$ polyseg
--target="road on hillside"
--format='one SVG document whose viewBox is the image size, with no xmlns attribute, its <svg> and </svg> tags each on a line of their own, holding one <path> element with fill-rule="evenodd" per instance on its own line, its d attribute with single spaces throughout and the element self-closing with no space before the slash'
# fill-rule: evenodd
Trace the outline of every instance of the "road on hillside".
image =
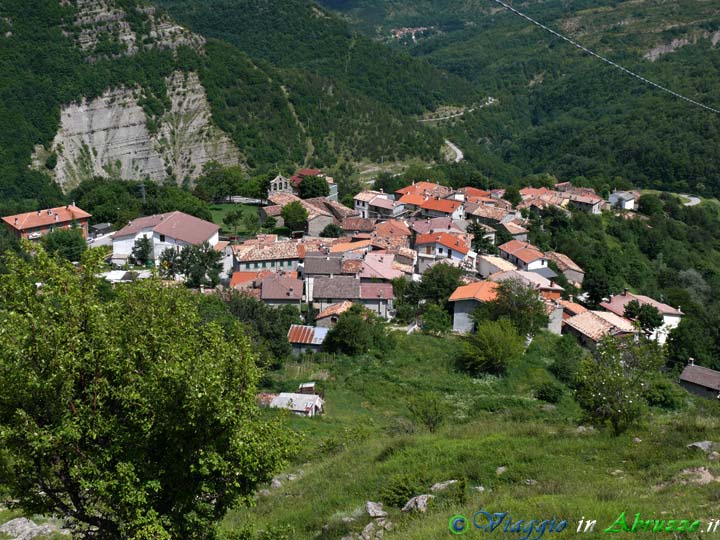
<svg viewBox="0 0 720 540">
<path fill-rule="evenodd" d="M 450 141 L 446 139 L 445 142 L 451 149 L 454 153 L 455 151 L 456 156 L 453 161 L 456 163 L 462 162 L 464 158 L 464 154 L 460 148 Z"/>
<path fill-rule="evenodd" d="M 684 198 L 688 199 L 688 202 L 684 203 L 684 206 L 689 207 L 696 206 L 700 204 L 702 200 L 698 197 L 686 194 L 679 194 Z"/>
</svg>

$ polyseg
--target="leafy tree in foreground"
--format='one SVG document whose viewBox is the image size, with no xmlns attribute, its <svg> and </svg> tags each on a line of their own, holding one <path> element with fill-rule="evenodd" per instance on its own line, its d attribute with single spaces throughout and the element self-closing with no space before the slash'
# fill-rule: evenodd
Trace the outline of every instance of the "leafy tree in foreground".
<svg viewBox="0 0 720 540">
<path fill-rule="evenodd" d="M 479 324 L 486 320 L 497 321 L 503 319 L 509 320 L 513 324 L 520 335 L 534 335 L 541 329 L 546 327 L 548 322 L 548 316 L 545 310 L 545 305 L 539 296 L 536 290 L 526 286 L 518 280 L 507 280 L 498 284 L 496 299 L 489 302 L 482 303 L 472 314 L 473 319 Z"/>
<path fill-rule="evenodd" d="M 281 214 L 284 220 L 286 227 L 293 231 L 305 231 L 308 215 L 307 211 L 300 202 L 296 201 L 285 206 L 282 210 Z"/>
<path fill-rule="evenodd" d="M 47 253 L 56 254 L 65 259 L 74 262 L 78 262 L 87 248 L 87 243 L 80 229 L 63 229 L 54 231 L 43 237 L 43 243 Z"/>
<path fill-rule="evenodd" d="M 329 185 L 325 179 L 315 176 L 307 176 L 301 181 L 299 188 L 299 194 L 302 199 L 306 199 L 318 197 L 327 197 L 329 194 Z"/>
<path fill-rule="evenodd" d="M 523 339 L 518 333 L 512 323 L 505 319 L 497 321 L 484 321 L 479 324 L 475 334 L 467 337 L 464 346 L 464 350 L 459 359 L 459 364 L 461 368 L 472 374 L 488 373 L 503 374 L 507 371 L 508 367 L 518 360 L 522 356 L 524 349 Z"/>
<path fill-rule="evenodd" d="M 605 338 L 598 346 L 593 359 L 583 360 L 578 379 L 577 401 L 590 421 L 599 426 L 610 425 L 615 435 L 621 434 L 640 418 L 645 410 L 648 374 L 657 373 L 664 363 L 663 355 L 657 344 L 645 339 L 638 342 L 626 339 Z"/>
<path fill-rule="evenodd" d="M 280 422 L 261 419 L 254 400 L 259 373 L 247 338 L 240 331 L 229 337 L 217 323 L 201 324 L 196 296 L 183 288 L 166 288 L 153 279 L 118 288 L 111 301 L 100 300 L 97 274 L 102 254 L 90 249 L 83 258 L 81 270 L 49 256 L 40 248 L 32 262 L 9 257 L 10 273 L 0 277 L 0 327 L 14 330 L 0 333 L 0 378 L 0 444 L 4 450 L 3 485 L 26 512 L 62 515 L 71 525 L 76 537 L 105 540 L 184 539 L 214 539 L 217 522 L 233 504 L 249 502 L 257 484 L 267 480 L 289 457 L 296 443 Z"/>
</svg>

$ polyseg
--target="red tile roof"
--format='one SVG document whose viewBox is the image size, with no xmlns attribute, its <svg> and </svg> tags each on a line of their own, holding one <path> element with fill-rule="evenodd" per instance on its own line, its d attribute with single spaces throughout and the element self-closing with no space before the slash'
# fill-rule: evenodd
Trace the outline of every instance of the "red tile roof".
<svg viewBox="0 0 720 540">
<path fill-rule="evenodd" d="M 407 193 L 401 197 L 398 201 L 399 203 L 415 206 L 421 206 L 425 201 L 425 197 L 418 193 Z"/>
<path fill-rule="evenodd" d="M 489 197 L 491 192 L 472 187 L 465 187 L 458 190 L 458 191 L 465 194 L 466 197 L 478 197 L 480 198 Z"/>
<path fill-rule="evenodd" d="M 419 235 L 416 240 L 416 246 L 431 244 L 438 244 L 463 254 L 464 255 L 468 253 L 469 248 L 461 238 L 447 233 L 431 233 L 429 234 Z"/>
<path fill-rule="evenodd" d="M 417 193 L 421 194 L 426 192 L 443 191 L 448 191 L 450 189 L 435 183 L 424 181 L 413 183 L 413 184 L 400 189 L 395 192 L 403 195 L 410 193 Z"/>
<path fill-rule="evenodd" d="M 59 207 L 20 214 L 3 217 L 2 220 L 14 229 L 21 231 L 34 228 L 45 227 L 58 223 L 71 223 L 72 221 L 90 218 L 90 214 L 74 205 Z M 55 217 L 57 214 L 57 221 Z"/>
<path fill-rule="evenodd" d="M 638 301 L 642 305 L 649 305 L 656 308 L 662 315 L 679 316 L 683 315 L 682 311 L 666 304 L 655 300 L 647 296 L 634 294 L 630 292 L 612 296 L 609 302 L 600 303 L 602 307 L 620 316 L 624 316 L 625 308 L 627 304 L 634 300 Z"/>
<path fill-rule="evenodd" d="M 339 303 L 331 305 L 321 312 L 316 316 L 316 320 L 320 320 L 334 315 L 340 315 L 344 313 L 350 309 L 353 305 L 353 303 L 349 301 L 344 301 Z"/>
<path fill-rule="evenodd" d="M 425 210 L 440 212 L 448 214 L 454 213 L 462 204 L 461 202 L 452 200 L 444 199 L 429 199 L 422 203 L 421 207 Z"/>
<path fill-rule="evenodd" d="M 138 218 L 132 221 L 125 227 L 115 234 L 115 238 L 121 238 L 125 236 L 133 236 L 146 229 L 150 229 L 159 234 L 168 236 L 186 243 L 196 245 L 207 241 L 219 232 L 219 227 L 214 224 L 179 211 Z"/>
<path fill-rule="evenodd" d="M 489 302 L 495 300 L 497 297 L 497 291 L 499 284 L 495 282 L 484 281 L 474 283 L 458 287 L 449 298 L 452 302 L 464 300 L 475 300 L 483 302 Z"/>
<path fill-rule="evenodd" d="M 398 236 L 407 237 L 411 235 L 410 229 L 408 227 L 404 222 L 396 220 L 389 220 L 376 225 L 375 231 L 378 236 Z"/>
<path fill-rule="evenodd" d="M 334 244 L 330 249 L 330 253 L 337 253 L 360 250 L 368 250 L 371 246 L 371 240 L 364 240 L 357 242 L 350 242 Z"/>
<path fill-rule="evenodd" d="M 235 288 L 244 285 L 252 284 L 252 282 L 256 281 L 273 274 L 273 270 L 260 270 L 262 271 L 238 272 L 234 272 L 231 279 L 230 284 L 230 288 Z"/>
</svg>

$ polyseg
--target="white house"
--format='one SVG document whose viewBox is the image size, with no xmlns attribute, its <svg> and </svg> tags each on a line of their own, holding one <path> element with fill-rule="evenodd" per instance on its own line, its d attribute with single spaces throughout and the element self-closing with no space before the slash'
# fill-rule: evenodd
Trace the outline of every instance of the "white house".
<svg viewBox="0 0 720 540">
<path fill-rule="evenodd" d="M 124 265 L 131 256 L 136 241 L 144 237 L 150 239 L 152 244 L 152 256 L 156 264 L 164 250 L 170 248 L 179 250 L 186 246 L 200 245 L 206 242 L 213 247 L 219 242 L 219 227 L 214 224 L 178 211 L 138 218 L 132 221 L 114 235 L 112 262 L 117 265 Z"/>
<path fill-rule="evenodd" d="M 614 207 L 623 210 L 635 210 L 636 202 L 638 198 L 636 193 L 624 191 L 614 191 L 609 197 L 608 202 Z"/>
<path fill-rule="evenodd" d="M 545 255 L 538 248 L 531 244 L 514 240 L 512 240 L 499 247 L 500 256 L 504 259 L 514 264 L 521 270 L 528 271 L 539 270 L 548 267 L 548 260 Z"/>
<path fill-rule="evenodd" d="M 684 314 L 679 308 L 675 308 L 646 296 L 633 294 L 626 289 L 622 294 L 615 295 L 611 295 L 608 301 L 599 304 L 605 309 L 621 317 L 625 316 L 626 305 L 633 301 L 637 301 L 641 305 L 649 305 L 657 309 L 663 318 L 663 324 L 650 335 L 650 339 L 656 340 L 661 345 L 665 344 L 670 332 L 679 325 Z"/>
</svg>

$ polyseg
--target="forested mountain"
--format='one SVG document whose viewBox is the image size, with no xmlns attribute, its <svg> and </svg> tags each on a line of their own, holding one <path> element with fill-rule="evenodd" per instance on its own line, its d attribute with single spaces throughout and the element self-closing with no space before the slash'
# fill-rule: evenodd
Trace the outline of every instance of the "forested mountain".
<svg viewBox="0 0 720 540">
<path fill-rule="evenodd" d="M 481 93 L 498 98 L 499 104 L 466 115 L 447 130 L 473 163 L 488 174 L 507 181 L 530 172 L 550 172 L 564 178 L 621 176 L 643 186 L 718 195 L 720 188 L 720 116 L 664 94 L 591 57 L 488 0 L 453 2 L 446 0 L 322 0 L 325 6 L 342 11 L 356 28 L 473 82 Z M 532 17 L 637 72 L 705 104 L 720 109 L 720 13 L 713 2 L 698 0 L 672 4 L 658 0 L 629 1 L 583 0 L 575 2 L 551 1 L 525 2 L 519 7 Z M 406 27 L 427 27 L 416 39 L 392 39 L 391 30 Z"/>
<path fill-rule="evenodd" d="M 53 205 L 83 180 L 97 176 L 187 184 L 197 177 L 206 163 L 240 164 L 254 171 L 290 170 L 299 165 L 331 166 L 343 160 L 420 157 L 432 160 L 439 156 L 442 136 L 417 124 L 413 115 L 446 103 L 470 103 L 475 96 L 471 83 L 351 32 L 347 24 L 316 6 L 294 0 L 270 3 L 202 2 L 193 6 L 167 3 L 192 29 L 183 28 L 155 4 L 130 0 L 37 1 L 10 0 L 0 3 L 0 119 L 5 128 L 0 139 L 0 196 L 3 212 Z"/>
</svg>

